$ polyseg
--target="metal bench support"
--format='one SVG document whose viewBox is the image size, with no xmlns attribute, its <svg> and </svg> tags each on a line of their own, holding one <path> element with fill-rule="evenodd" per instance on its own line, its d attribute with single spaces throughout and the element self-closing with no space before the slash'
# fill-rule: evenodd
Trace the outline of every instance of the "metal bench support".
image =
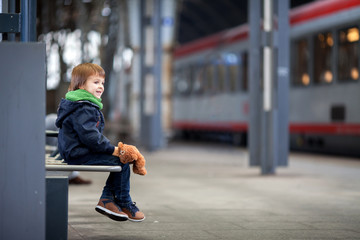
<svg viewBox="0 0 360 240">
<path fill-rule="evenodd" d="M 64 176 L 47 176 L 46 179 L 46 239 L 50 240 L 67 239 L 68 231 L 68 177 Z"/>
</svg>

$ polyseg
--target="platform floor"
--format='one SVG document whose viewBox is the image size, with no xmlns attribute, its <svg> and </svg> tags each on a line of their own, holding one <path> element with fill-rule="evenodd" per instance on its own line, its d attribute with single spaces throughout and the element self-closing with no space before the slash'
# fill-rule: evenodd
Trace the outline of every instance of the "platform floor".
<svg viewBox="0 0 360 240">
<path fill-rule="evenodd" d="M 296 153 L 292 153 L 289 158 L 289 168 L 277 168 L 277 174 L 269 176 L 260 176 L 260 168 L 249 168 L 248 163 L 248 154 L 246 150 L 224 145 L 192 143 L 171 143 L 168 148 L 152 153 L 143 152 L 147 160 L 148 176 L 131 175 L 132 198 L 146 215 L 146 221 L 139 223 L 114 221 L 101 215 L 94 210 L 107 176 L 107 173 L 82 173 L 82 177 L 93 180 L 93 184 L 86 186 L 70 186 L 69 195 L 69 239 L 127 239 L 132 240 L 149 239 L 189 240 L 202 239 L 206 240 L 237 239 L 360 239 L 360 159 L 354 159 Z"/>
</svg>

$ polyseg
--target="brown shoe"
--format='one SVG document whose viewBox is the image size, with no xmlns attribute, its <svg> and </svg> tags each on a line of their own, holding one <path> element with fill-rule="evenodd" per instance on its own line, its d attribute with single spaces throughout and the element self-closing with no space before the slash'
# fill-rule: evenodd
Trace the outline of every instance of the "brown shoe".
<svg viewBox="0 0 360 240">
<path fill-rule="evenodd" d="M 115 204 L 113 200 L 102 198 L 104 199 L 100 199 L 99 202 L 95 208 L 96 211 L 116 221 L 124 221 L 128 220 L 128 215 L 122 211 L 120 207 L 116 204 Z"/>
<path fill-rule="evenodd" d="M 69 184 L 90 184 L 93 182 L 90 180 L 85 180 L 78 176 L 74 178 L 69 180 Z"/>
<path fill-rule="evenodd" d="M 145 220 L 145 216 L 137 207 L 135 202 L 130 204 L 129 204 L 126 206 L 121 207 L 122 211 L 128 215 L 128 220 L 136 222 L 140 222 L 144 220 Z"/>
</svg>

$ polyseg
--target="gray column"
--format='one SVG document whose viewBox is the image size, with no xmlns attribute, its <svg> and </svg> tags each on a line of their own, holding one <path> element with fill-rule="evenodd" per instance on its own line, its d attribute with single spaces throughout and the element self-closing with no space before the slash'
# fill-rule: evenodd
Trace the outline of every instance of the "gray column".
<svg viewBox="0 0 360 240">
<path fill-rule="evenodd" d="M 263 52 L 263 100 L 261 134 L 262 141 L 261 148 L 261 174 L 274 174 L 276 170 L 278 149 L 277 150 L 278 138 L 277 128 L 278 126 L 277 111 L 275 103 L 275 88 L 274 90 L 275 83 L 274 68 L 277 66 L 274 62 L 274 39 L 273 14 L 274 16 L 273 7 L 273 0 L 264 0 L 263 9 L 264 14 L 263 21 L 264 36 L 263 43 L 264 41 Z"/>
<path fill-rule="evenodd" d="M 249 92 L 250 114 L 248 121 L 248 146 L 250 157 L 250 166 L 259 166 L 261 158 L 260 157 L 261 137 L 260 133 L 261 125 L 261 91 L 260 84 L 261 79 L 260 74 L 260 68 L 261 64 L 260 59 L 261 53 L 261 49 L 260 38 L 261 40 L 260 23 L 261 0 L 249 0 L 249 27 L 250 31 L 249 44 L 249 70 L 248 68 L 249 76 Z"/>
<path fill-rule="evenodd" d="M 249 51 L 250 55 L 249 73 L 250 95 L 249 142 L 250 162 L 250 166 L 261 166 L 261 172 L 263 175 L 268 174 L 274 174 L 277 166 L 287 166 L 287 161 L 289 144 L 288 117 L 288 112 L 289 70 L 289 34 L 288 1 L 281 1 L 280 5 L 278 0 L 253 0 L 249 1 L 250 47 Z M 260 31 L 260 16 L 261 6 L 263 6 L 264 19 L 263 24 L 263 32 Z M 278 13 L 278 29 L 274 29 L 274 15 L 276 9 Z M 261 58 L 261 52 L 263 60 L 263 75 L 261 80 L 260 74 Z M 262 88 L 260 87 L 262 79 Z"/>
<path fill-rule="evenodd" d="M 40 43 L 25 43 L 3 42 L 0 46 L 0 79 L 1 83 L 0 92 L 0 178 L 0 239 L 45 239 L 45 71 L 45 45 Z"/>
<path fill-rule="evenodd" d="M 20 1 L 21 5 L 21 30 L 20 37 L 22 42 L 36 41 L 36 10 L 37 0 L 22 0 Z"/>
<path fill-rule="evenodd" d="M 289 101 L 290 69 L 290 56 L 289 15 L 289 0 L 283 1 L 277 0 L 278 31 L 277 38 L 278 47 L 277 68 L 277 81 L 278 79 L 277 88 L 277 95 L 278 117 L 278 166 L 288 166 L 289 142 Z"/>
<path fill-rule="evenodd" d="M 161 26 L 161 0 L 149 0 L 145 1 L 143 0 L 141 2 L 143 13 L 141 45 L 142 62 L 141 91 L 141 140 L 143 145 L 150 151 L 156 150 L 163 145 L 163 139 L 161 119 L 161 76 L 162 72 L 161 69 L 162 65 Z"/>
</svg>

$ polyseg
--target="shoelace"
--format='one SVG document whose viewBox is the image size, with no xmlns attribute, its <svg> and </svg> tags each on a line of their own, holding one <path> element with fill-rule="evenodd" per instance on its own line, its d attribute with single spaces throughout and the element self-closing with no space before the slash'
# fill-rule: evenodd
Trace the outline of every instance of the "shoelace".
<svg viewBox="0 0 360 240">
<path fill-rule="evenodd" d="M 117 205 L 122 209 L 124 208 L 125 210 L 125 208 L 129 210 L 132 215 L 136 215 L 134 214 L 139 211 L 139 210 L 136 205 L 136 202 L 133 202 L 127 205 L 123 205 L 119 203 L 117 202 L 119 202 L 115 196 L 115 203 L 119 204 Z"/>
<path fill-rule="evenodd" d="M 128 208 L 132 215 L 133 215 L 137 212 L 139 211 L 139 210 L 136 205 L 136 202 L 134 202 L 130 204 L 129 203 Z"/>
</svg>

